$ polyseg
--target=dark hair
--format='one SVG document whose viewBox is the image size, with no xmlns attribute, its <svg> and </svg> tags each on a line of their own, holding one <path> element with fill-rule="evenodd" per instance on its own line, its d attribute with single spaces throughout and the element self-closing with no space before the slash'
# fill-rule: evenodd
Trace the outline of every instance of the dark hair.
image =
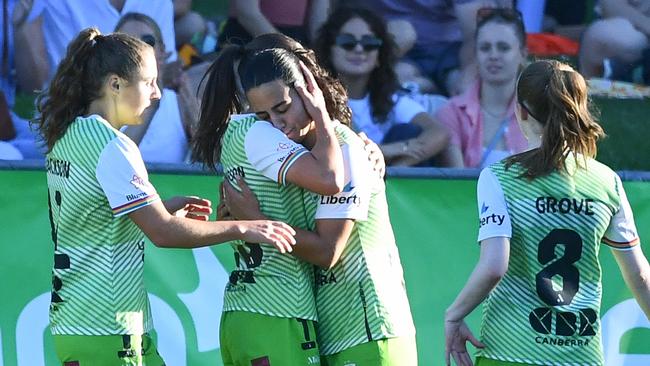
<svg viewBox="0 0 650 366">
<path fill-rule="evenodd" d="M 314 47 L 321 62 L 334 75 L 338 74 L 332 62 L 332 48 L 335 44 L 335 40 L 344 24 L 354 18 L 359 18 L 366 22 L 375 36 L 383 41 L 378 51 L 378 64 L 370 75 L 367 87 L 374 122 L 384 123 L 394 106 L 393 95 L 400 87 L 394 68 L 396 63 L 396 47 L 393 38 L 389 35 L 385 21 L 372 11 L 361 7 L 342 6 L 336 9 L 329 17 L 318 33 Z"/>
<path fill-rule="evenodd" d="M 518 102 L 534 118 L 543 125 L 542 145 L 538 148 L 506 158 L 506 168 L 516 163 L 521 164 L 526 171 L 521 176 L 531 179 L 547 175 L 555 171 L 566 171 L 564 161 L 571 153 L 577 161 L 579 153 L 584 159 L 595 157 L 597 152 L 596 142 L 605 135 L 603 130 L 593 117 L 589 109 L 588 90 L 584 78 L 569 66 L 554 60 L 541 60 L 528 65 L 523 71 L 518 81 L 516 90 Z"/>
<path fill-rule="evenodd" d="M 66 55 L 60 63 L 49 87 L 38 96 L 36 101 L 38 113 L 33 122 L 37 127 L 49 150 L 65 133 L 68 127 L 74 120 L 78 116 L 86 114 L 91 102 L 102 97 L 103 84 L 110 73 L 114 74 L 130 83 L 138 77 L 143 58 L 142 51 L 149 46 L 145 43 L 126 34 L 116 33 L 103 35 L 95 28 L 87 28 L 80 32 L 67 48 Z"/>
<path fill-rule="evenodd" d="M 526 49 L 526 33 L 521 13 L 515 9 L 505 8 L 482 8 L 477 10 L 477 24 L 474 36 L 475 41 L 478 37 L 478 34 L 481 28 L 487 24 L 491 23 L 506 24 L 512 26 L 520 43 L 520 49 Z"/>
<path fill-rule="evenodd" d="M 221 139 L 227 128 L 227 124 L 231 115 L 242 111 L 245 101 L 238 91 L 237 82 L 239 78 L 245 91 L 270 81 L 282 79 L 290 86 L 297 77 L 291 70 L 296 67 L 301 60 L 311 72 L 323 93 L 327 109 L 331 117 L 346 125 L 350 125 L 351 113 L 347 103 L 347 95 L 340 81 L 331 77 L 317 62 L 313 51 L 305 48 L 298 42 L 287 36 L 275 32 L 258 36 L 244 46 L 229 45 L 222 50 L 219 56 L 210 66 L 201 83 L 206 82 L 202 98 L 198 128 L 192 142 L 193 159 L 202 163 L 211 169 L 215 169 L 221 154 Z M 239 63 L 236 76 L 234 64 Z"/>
<path fill-rule="evenodd" d="M 123 27 L 126 23 L 131 21 L 140 22 L 145 24 L 152 29 L 156 44 L 159 44 L 162 49 L 165 50 L 164 40 L 162 34 L 161 30 L 158 24 L 154 19 L 147 15 L 141 13 L 133 12 L 129 12 L 122 16 L 119 20 L 117 24 L 114 29 L 115 32 L 119 32 L 119 29 Z"/>
</svg>

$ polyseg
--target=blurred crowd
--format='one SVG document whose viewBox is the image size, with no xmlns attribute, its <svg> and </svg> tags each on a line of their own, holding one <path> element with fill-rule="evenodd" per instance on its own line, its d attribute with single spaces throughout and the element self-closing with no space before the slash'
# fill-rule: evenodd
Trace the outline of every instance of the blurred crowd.
<svg viewBox="0 0 650 366">
<path fill-rule="evenodd" d="M 316 51 L 320 63 L 347 88 L 354 129 L 379 145 L 389 166 L 483 167 L 527 148 L 514 114 L 515 87 L 521 67 L 533 57 L 554 57 L 573 63 L 585 77 L 612 79 L 644 84 L 650 83 L 650 0 L 559 1 L 561 0 L 229 0 L 227 15 L 214 19 L 200 14 L 191 0 L 3 0 L 2 29 L 2 65 L 0 81 L 0 159 L 43 159 L 46 152 L 29 123 L 30 113 L 16 114 L 17 94 L 28 101 L 46 87 L 69 42 L 83 29 L 95 25 L 102 33 L 123 32 L 138 38 L 154 47 L 159 69 L 158 81 L 162 96 L 144 113 L 142 125 L 125 127 L 122 131 L 138 144 L 146 163 L 191 163 L 190 143 L 199 114 L 201 80 L 211 61 L 226 44 L 244 44 L 261 33 L 283 32 Z"/>
</svg>

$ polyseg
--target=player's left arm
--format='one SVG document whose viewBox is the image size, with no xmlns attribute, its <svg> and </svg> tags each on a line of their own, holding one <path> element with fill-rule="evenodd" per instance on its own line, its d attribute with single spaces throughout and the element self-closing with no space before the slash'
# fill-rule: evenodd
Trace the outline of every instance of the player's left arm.
<svg viewBox="0 0 650 366">
<path fill-rule="evenodd" d="M 648 319 L 650 319 L 650 266 L 641 248 L 638 233 L 634 221 L 633 213 L 628 200 L 620 178 L 617 175 L 615 178 L 618 189 L 620 201 L 618 210 L 611 220 L 608 227 L 602 242 L 610 247 L 622 274 L 626 284 L 633 294 Z"/>
<path fill-rule="evenodd" d="M 612 249 L 612 252 L 620 269 L 626 284 L 633 294 L 635 298 L 649 320 L 650 320 L 650 266 L 639 245 L 638 245 L 629 250 L 620 250 Z"/>
</svg>

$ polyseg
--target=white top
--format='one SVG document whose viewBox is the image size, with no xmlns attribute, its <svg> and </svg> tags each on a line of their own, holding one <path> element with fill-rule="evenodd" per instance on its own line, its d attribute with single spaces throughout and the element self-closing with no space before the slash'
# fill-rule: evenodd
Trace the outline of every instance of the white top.
<svg viewBox="0 0 650 366">
<path fill-rule="evenodd" d="M 489 168 L 484 168 L 481 173 L 478 181 L 477 190 L 479 217 L 479 229 L 478 242 L 493 237 L 512 237 L 512 226 L 502 188 L 496 176 Z M 620 205 L 618 210 L 611 220 L 605 234 L 605 238 L 612 242 L 626 243 L 634 241 L 638 238 L 631 208 L 625 192 L 622 188 L 619 192 L 620 196 Z M 620 250 L 629 250 L 630 248 L 619 249 Z M 612 246 L 611 249 L 618 249 Z"/>
<path fill-rule="evenodd" d="M 366 177 L 372 176 L 372 170 L 362 145 L 343 144 L 341 147 L 343 155 L 345 185 L 343 191 L 332 196 L 320 196 L 315 217 L 317 219 L 344 219 L 367 220 L 371 190 L 370 183 Z M 303 146 L 289 139 L 286 135 L 266 121 L 258 121 L 249 129 L 245 139 L 245 148 L 248 160 L 254 168 L 268 178 L 283 185 L 287 184 L 286 179 L 286 173 L 294 162 L 301 156 L 309 152 Z"/>
<path fill-rule="evenodd" d="M 43 14 L 43 30 L 45 41 L 45 45 L 50 65 L 50 79 L 54 74 L 56 67 L 65 54 L 67 46 L 81 30 L 92 26 L 96 27 L 104 34 L 113 32 L 115 27 L 122 16 L 131 12 L 141 13 L 149 16 L 155 20 L 160 28 L 167 52 L 172 52 L 167 61 L 173 61 L 177 59 L 173 18 L 173 3 L 169 0 L 146 1 L 142 0 L 126 0 L 121 13 L 111 5 L 109 0 L 34 0 L 31 16 Z"/>
<path fill-rule="evenodd" d="M 155 189 L 148 179 L 148 173 L 137 147 L 130 138 L 118 131 L 116 131 L 117 137 L 113 139 L 105 146 L 100 155 L 95 172 L 97 180 L 104 192 L 115 217 L 118 217 L 136 210 L 159 199 Z"/>
<path fill-rule="evenodd" d="M 383 123 L 374 123 L 368 94 L 362 99 L 349 99 L 348 103 L 352 111 L 352 123 L 356 132 L 363 132 L 373 141 L 377 143 L 382 143 L 386 134 L 393 125 L 400 124 L 404 124 L 409 123 L 418 113 L 426 112 L 423 106 L 407 95 L 403 95 L 393 94 L 393 100 L 395 103 L 392 110 L 387 117 L 387 120 Z"/>
<path fill-rule="evenodd" d="M 289 139 L 286 135 L 266 121 L 258 121 L 251 126 L 246 135 L 244 145 L 248 161 L 255 169 L 266 177 L 282 185 L 286 185 L 286 173 L 294 162 L 301 156 L 309 151 L 301 145 Z"/>
<path fill-rule="evenodd" d="M 314 219 L 351 219 L 363 221 L 367 220 L 368 216 L 370 198 L 372 189 L 369 177 L 374 176 L 367 155 L 361 146 L 357 145 L 344 144 L 341 147 L 343 155 L 344 169 L 344 180 L 345 184 L 342 191 L 332 196 L 319 196 L 320 199 Z"/>
<path fill-rule="evenodd" d="M 177 96 L 176 92 L 170 89 L 163 89 L 158 109 L 154 115 L 145 134 L 139 144 L 139 148 L 144 161 L 148 163 L 183 163 L 188 153 L 188 143 L 179 108 Z"/>
</svg>

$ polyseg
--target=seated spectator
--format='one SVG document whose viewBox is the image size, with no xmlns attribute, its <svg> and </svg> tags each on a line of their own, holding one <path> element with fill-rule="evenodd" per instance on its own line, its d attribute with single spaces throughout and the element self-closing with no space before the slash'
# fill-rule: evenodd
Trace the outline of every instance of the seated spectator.
<svg viewBox="0 0 650 366">
<path fill-rule="evenodd" d="M 601 0 L 600 5 L 600 11 L 603 19 L 593 22 L 585 31 L 581 43 L 579 61 L 579 70 L 586 78 L 597 77 L 633 82 L 650 82 L 650 80 L 634 79 L 632 71 L 643 63 L 650 64 L 650 51 L 646 51 L 650 45 L 648 38 L 650 34 L 650 2 L 646 1 L 611 0 Z"/>
<path fill-rule="evenodd" d="M 363 132 L 373 141 L 379 144 L 387 163 L 391 165 L 403 165 L 407 166 L 425 163 L 446 147 L 449 137 L 446 129 L 432 118 L 421 105 L 402 92 L 394 71 L 395 58 L 395 46 L 387 31 L 385 23 L 380 17 L 368 10 L 361 8 L 341 7 L 333 12 L 322 27 L 315 44 L 316 51 L 322 64 L 340 79 L 347 90 L 349 98 L 349 105 L 352 111 L 352 126 L 358 132 Z"/>
<path fill-rule="evenodd" d="M 38 134 L 30 129 L 29 121 L 20 117 L 13 111 L 17 87 L 30 92 L 35 88 L 34 77 L 37 73 L 33 70 L 37 65 L 37 60 L 32 59 L 30 51 L 34 45 L 30 43 L 29 32 L 34 23 L 35 16 L 29 14 L 29 9 L 24 6 L 24 2 L 16 0 L 9 0 L 4 3 L 7 16 L 0 19 L 0 25 L 4 31 L 0 40 L 0 47 L 3 51 L 0 69 L 0 146 L 0 159 L 44 159 L 44 147 L 40 145 Z M 14 46 L 20 43 L 20 47 Z"/>
<path fill-rule="evenodd" d="M 172 1 L 99 0 L 33 0 L 33 5 L 30 10 L 36 16 L 42 16 L 42 28 L 39 33 L 32 36 L 44 39 L 47 61 L 47 67 L 46 78 L 41 81 L 40 85 L 45 85 L 53 75 L 70 42 L 82 29 L 89 27 L 97 27 L 103 34 L 112 32 L 121 16 L 130 12 L 137 12 L 145 14 L 156 20 L 160 25 L 165 45 L 168 53 L 166 78 L 163 85 L 176 89 L 180 72 L 180 64 L 176 62 L 177 56 L 175 48 L 175 42 L 173 16 L 173 6 Z M 36 54 L 32 57 L 45 57 L 42 55 Z M 32 3 L 28 1 L 24 3 Z"/>
<path fill-rule="evenodd" d="M 115 31 L 125 33 L 138 38 L 151 45 L 154 49 L 159 70 L 158 81 L 161 92 L 161 99 L 153 101 L 143 114 L 143 124 L 125 127 L 122 131 L 138 145 L 144 161 L 148 163 L 180 163 L 188 161 L 189 153 L 188 143 L 193 128 L 198 120 L 199 105 L 194 92 L 190 88 L 187 77 L 182 78 L 177 92 L 161 85 L 161 80 L 164 76 L 165 47 L 160 29 L 153 19 L 143 14 L 137 13 L 128 13 L 121 18 L 116 27 Z"/>
<path fill-rule="evenodd" d="M 447 105 L 438 111 L 437 119 L 451 130 L 451 144 L 441 157 L 444 166 L 461 167 L 481 168 L 527 148 L 527 142 L 518 125 L 514 114 L 515 92 L 516 81 L 526 57 L 525 34 L 520 14 L 512 9 L 494 8 L 483 8 L 478 11 L 475 50 L 479 74 L 472 87 L 461 95 L 452 98 Z"/>
<path fill-rule="evenodd" d="M 219 45 L 224 45 L 229 43 L 242 45 L 252 40 L 252 38 L 265 33 L 282 33 L 296 39 L 304 45 L 308 45 L 328 15 L 331 0 L 231 0 L 229 6 L 229 17 L 221 28 L 219 36 Z"/>
</svg>

